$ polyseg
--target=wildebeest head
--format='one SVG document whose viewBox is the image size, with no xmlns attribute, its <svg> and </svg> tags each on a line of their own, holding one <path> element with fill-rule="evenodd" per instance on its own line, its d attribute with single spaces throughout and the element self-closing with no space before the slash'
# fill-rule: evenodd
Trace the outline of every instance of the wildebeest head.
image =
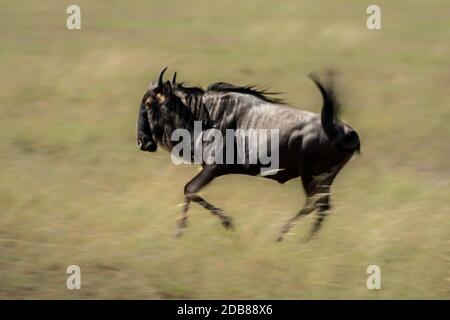
<svg viewBox="0 0 450 320">
<path fill-rule="evenodd" d="M 166 71 L 167 67 L 162 70 L 158 80 L 158 81 L 151 83 L 148 90 L 144 95 L 142 99 L 138 115 L 137 126 L 137 143 L 140 149 L 143 151 L 153 152 L 157 150 L 157 145 L 155 135 L 158 129 L 154 127 L 154 121 L 152 121 L 161 111 L 170 101 L 172 94 L 172 84 L 168 81 L 164 82 L 163 79 L 164 72 Z"/>
</svg>

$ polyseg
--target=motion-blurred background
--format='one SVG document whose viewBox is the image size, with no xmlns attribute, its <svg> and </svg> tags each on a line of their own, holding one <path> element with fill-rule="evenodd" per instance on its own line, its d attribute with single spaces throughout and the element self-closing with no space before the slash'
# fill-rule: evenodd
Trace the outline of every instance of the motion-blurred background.
<svg viewBox="0 0 450 320">
<path fill-rule="evenodd" d="M 23 3 L 6 0 L 0 1 L 0 298 L 337 298 L 450 298 L 450 221 L 449 216 L 450 98 L 450 1 L 375 1 L 381 8 L 382 30 L 368 30 L 366 9 L 373 1 L 156 1 L 36 1 Z M 214 216 L 197 205 L 192 206 L 187 234 L 179 241 L 173 237 L 183 198 L 183 185 L 198 172 L 196 166 L 173 166 L 168 152 L 144 153 L 136 147 L 135 126 L 139 102 L 147 87 L 165 65 L 171 73 L 176 70 L 181 81 L 202 86 L 217 81 L 245 84 L 269 85 L 295 107 L 320 112 L 321 96 L 306 75 L 310 72 L 335 68 L 344 108 L 342 118 L 357 129 L 362 141 L 362 154 L 347 165 L 334 183 L 333 210 L 317 238 L 306 244 L 302 242 L 313 221 L 313 215 L 301 221 L 281 245 L 274 241 L 281 225 L 301 207 L 304 197 L 299 179 L 283 185 L 264 179 L 241 176 L 221 177 L 203 191 L 204 196 L 235 218 L 236 230 L 228 233 Z M 66 290 L 66 266 L 74 264 L 81 267 L 82 290 Z M 66 7 L 72 3 L 81 6 L 81 30 L 66 29 Z M 368 265 L 379 265 L 382 277 L 382 290 L 367 290 Z"/>
</svg>

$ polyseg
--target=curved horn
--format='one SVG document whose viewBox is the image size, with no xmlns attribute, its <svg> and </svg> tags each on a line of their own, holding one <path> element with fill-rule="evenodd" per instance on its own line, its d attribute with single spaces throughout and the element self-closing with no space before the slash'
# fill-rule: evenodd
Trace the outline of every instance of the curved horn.
<svg viewBox="0 0 450 320">
<path fill-rule="evenodd" d="M 176 85 L 176 82 L 177 72 L 175 72 L 172 79 L 172 85 Z"/>
<path fill-rule="evenodd" d="M 158 86 L 161 87 L 163 86 L 163 76 L 168 67 L 165 67 L 160 74 L 158 82 Z"/>
</svg>

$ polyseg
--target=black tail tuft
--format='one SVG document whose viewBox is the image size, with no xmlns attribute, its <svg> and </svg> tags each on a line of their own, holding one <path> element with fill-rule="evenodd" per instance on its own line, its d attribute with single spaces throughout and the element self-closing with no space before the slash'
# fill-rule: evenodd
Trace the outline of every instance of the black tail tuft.
<svg viewBox="0 0 450 320">
<path fill-rule="evenodd" d="M 333 80 L 333 72 L 329 71 L 327 74 L 326 82 L 324 84 L 315 74 L 311 74 L 308 76 L 312 79 L 319 89 L 323 98 L 323 105 L 321 113 L 321 123 L 323 128 L 329 139 L 336 142 L 341 147 L 347 150 L 360 153 L 360 141 L 358 135 L 354 130 L 343 133 L 342 130 L 338 130 L 336 122 L 341 109 L 341 106 L 337 98 Z"/>
<path fill-rule="evenodd" d="M 314 74 L 309 75 L 310 79 L 316 84 L 320 91 L 322 95 L 323 99 L 323 106 L 321 114 L 321 120 L 322 126 L 324 130 L 330 139 L 334 139 L 336 135 L 335 128 L 335 120 L 337 119 L 340 112 L 341 106 L 337 98 L 334 87 L 333 77 L 334 75 L 332 71 L 327 72 L 327 80 L 325 84 L 320 81 L 318 77 Z"/>
</svg>

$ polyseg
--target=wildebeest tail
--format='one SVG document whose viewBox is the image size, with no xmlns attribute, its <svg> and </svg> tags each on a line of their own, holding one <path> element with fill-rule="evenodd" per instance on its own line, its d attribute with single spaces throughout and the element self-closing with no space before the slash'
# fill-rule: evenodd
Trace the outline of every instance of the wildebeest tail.
<svg viewBox="0 0 450 320">
<path fill-rule="evenodd" d="M 357 133 L 353 130 L 343 133 L 342 130 L 338 130 L 336 123 L 341 107 L 336 95 L 333 80 L 333 74 L 330 72 L 325 83 L 321 82 L 316 75 L 310 74 L 309 76 L 319 89 L 323 98 L 323 105 L 321 113 L 321 123 L 324 130 L 330 140 L 335 141 L 338 145 L 347 150 L 360 152 L 360 141 Z"/>
</svg>

